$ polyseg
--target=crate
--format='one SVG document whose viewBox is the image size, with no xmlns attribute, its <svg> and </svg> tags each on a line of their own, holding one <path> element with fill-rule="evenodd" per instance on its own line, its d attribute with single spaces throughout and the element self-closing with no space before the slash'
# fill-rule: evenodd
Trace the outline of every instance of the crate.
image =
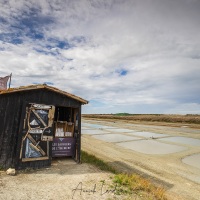
<svg viewBox="0 0 200 200">
<path fill-rule="evenodd" d="M 55 137 L 73 137 L 74 131 L 74 123 L 65 121 L 58 121 L 56 122 L 55 123 Z"/>
</svg>

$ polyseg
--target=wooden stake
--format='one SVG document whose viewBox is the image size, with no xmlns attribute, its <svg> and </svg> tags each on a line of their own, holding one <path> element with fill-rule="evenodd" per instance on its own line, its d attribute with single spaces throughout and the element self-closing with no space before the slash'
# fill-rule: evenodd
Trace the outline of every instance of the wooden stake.
<svg viewBox="0 0 200 200">
<path fill-rule="evenodd" d="M 40 121 L 44 126 L 45 127 L 47 127 L 47 125 L 43 120 L 33 108 L 32 111 L 34 114 Z"/>
<path fill-rule="evenodd" d="M 10 75 L 9 87 L 10 89 L 11 83 L 12 72 Z"/>
<path fill-rule="evenodd" d="M 33 148 L 35 147 L 38 148 L 34 150 L 38 151 L 36 150 L 38 149 L 43 156 L 47 155 L 46 154 L 43 150 L 38 144 L 37 146 L 37 143 L 29 133 L 27 136 L 32 143 L 33 143 L 34 147 Z M 32 145 L 31 144 L 31 146 L 32 146 Z"/>
</svg>

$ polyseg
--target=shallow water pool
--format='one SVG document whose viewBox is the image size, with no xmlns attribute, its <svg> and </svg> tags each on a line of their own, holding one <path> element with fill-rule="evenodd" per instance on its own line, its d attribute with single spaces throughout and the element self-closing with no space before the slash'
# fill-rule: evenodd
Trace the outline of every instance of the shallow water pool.
<svg viewBox="0 0 200 200">
<path fill-rule="evenodd" d="M 196 146 L 200 146 L 200 140 L 198 139 L 183 137 L 170 137 L 166 138 L 163 138 L 158 140 L 172 142 L 176 143 L 189 145 Z"/>
<path fill-rule="evenodd" d="M 148 138 L 156 139 L 157 138 L 166 137 L 170 135 L 165 134 L 161 134 L 149 132 L 135 132 L 131 133 L 127 133 L 133 135 L 140 136 Z"/>
<path fill-rule="evenodd" d="M 82 126 L 85 126 L 99 129 L 107 129 L 118 128 L 116 127 L 110 126 L 106 126 L 98 124 L 82 123 Z"/>
<path fill-rule="evenodd" d="M 200 169 L 200 153 L 198 154 L 194 154 L 186 157 L 182 159 L 182 162 L 186 164 L 190 165 L 194 167 L 196 167 Z"/>
<path fill-rule="evenodd" d="M 134 132 L 134 130 L 128 129 L 126 129 L 114 128 L 108 131 L 116 133 L 121 133 Z M 105 128 L 105 130 L 106 130 L 106 129 Z"/>
<path fill-rule="evenodd" d="M 125 141 L 138 140 L 142 138 L 136 137 L 128 136 L 120 134 L 105 134 L 103 135 L 95 135 L 93 136 L 94 138 L 108 142 L 121 142 Z"/>
<path fill-rule="evenodd" d="M 87 134 L 91 135 L 100 134 L 105 134 L 110 132 L 108 132 L 103 130 L 95 129 L 83 129 L 82 132 L 82 134 Z"/>
<path fill-rule="evenodd" d="M 134 141 L 118 143 L 116 144 L 122 147 L 136 151 L 141 153 L 148 154 L 167 154 L 174 153 L 186 150 L 188 148 L 176 145 L 167 144 L 163 143 L 153 140 L 137 140 L 139 141 Z"/>
</svg>

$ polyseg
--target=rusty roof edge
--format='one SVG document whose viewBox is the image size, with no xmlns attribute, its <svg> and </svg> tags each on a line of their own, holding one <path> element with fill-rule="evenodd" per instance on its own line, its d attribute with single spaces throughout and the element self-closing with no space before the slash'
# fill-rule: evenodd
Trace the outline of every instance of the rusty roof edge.
<svg viewBox="0 0 200 200">
<path fill-rule="evenodd" d="M 4 94 L 17 92 L 30 90 L 43 89 L 47 89 L 64 95 L 72 98 L 76 100 L 81 102 L 83 104 L 87 104 L 90 102 L 82 98 L 67 92 L 66 92 L 54 87 L 46 85 L 47 84 L 39 84 L 37 85 L 31 85 L 25 86 L 21 86 L 17 88 L 10 88 L 6 90 L 2 90 L 1 89 L 0 94 Z"/>
</svg>

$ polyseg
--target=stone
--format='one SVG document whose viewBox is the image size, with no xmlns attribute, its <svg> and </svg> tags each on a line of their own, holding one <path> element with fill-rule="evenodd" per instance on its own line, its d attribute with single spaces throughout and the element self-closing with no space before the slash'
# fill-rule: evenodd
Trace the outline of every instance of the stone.
<svg viewBox="0 0 200 200">
<path fill-rule="evenodd" d="M 9 168 L 6 172 L 7 175 L 11 175 L 12 176 L 16 175 L 16 170 L 13 168 Z"/>
</svg>

